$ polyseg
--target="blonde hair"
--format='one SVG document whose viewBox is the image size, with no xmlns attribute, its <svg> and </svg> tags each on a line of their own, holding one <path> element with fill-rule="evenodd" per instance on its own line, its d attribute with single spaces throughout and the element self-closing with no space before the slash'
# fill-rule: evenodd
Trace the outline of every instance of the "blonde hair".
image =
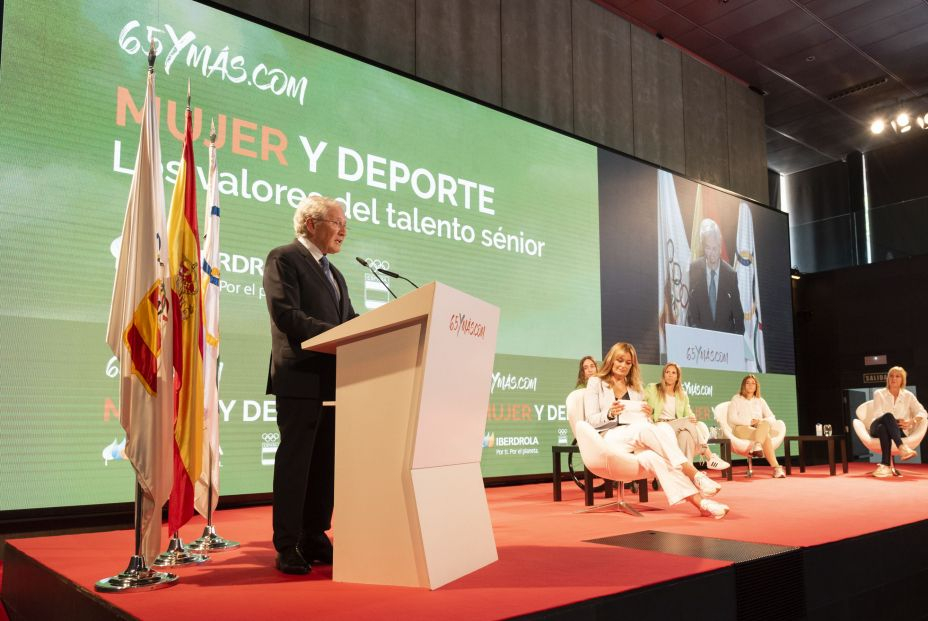
<svg viewBox="0 0 928 621">
<path fill-rule="evenodd" d="M 744 377 L 741 383 L 739 393 L 742 398 L 748 398 L 745 389 L 745 385 L 748 379 L 754 379 L 756 386 L 754 397 L 761 398 L 761 389 L 760 384 L 756 376 L 752 374 L 748 374 L 748 375 Z"/>
<path fill-rule="evenodd" d="M 661 388 L 658 392 L 659 401 L 663 402 L 664 398 L 663 381 L 664 374 L 669 367 L 673 367 L 677 373 L 677 378 L 672 391 L 675 396 L 682 398 L 683 394 L 682 383 L 682 372 L 679 366 L 673 362 L 668 362 L 663 366 L 660 384 Z"/>
<path fill-rule="evenodd" d="M 889 389 L 889 382 L 890 376 L 894 373 L 899 373 L 902 377 L 902 383 L 901 388 L 905 388 L 907 384 L 907 373 L 903 367 L 899 366 L 894 366 L 889 369 L 887 373 L 886 380 L 886 388 Z"/>
<path fill-rule="evenodd" d="M 599 370 L 595 375 L 601 379 L 606 384 L 611 386 L 610 378 L 615 359 L 621 354 L 629 354 L 633 360 L 626 379 L 626 386 L 639 392 L 642 392 L 642 388 L 637 353 L 633 345 L 624 342 L 620 342 L 613 345 L 607 353 Z"/>
</svg>

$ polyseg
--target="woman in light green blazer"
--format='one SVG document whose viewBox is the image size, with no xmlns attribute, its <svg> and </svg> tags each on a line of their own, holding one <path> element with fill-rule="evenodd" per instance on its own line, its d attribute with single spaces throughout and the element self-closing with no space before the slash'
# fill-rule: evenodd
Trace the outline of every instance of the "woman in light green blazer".
<svg viewBox="0 0 928 621">
<path fill-rule="evenodd" d="M 674 429 L 680 449 L 691 461 L 697 453 L 704 457 L 709 468 L 715 470 L 723 470 L 728 468 L 729 464 L 710 451 L 707 444 L 708 433 L 704 425 L 699 425 L 690 407 L 688 396 L 682 387 L 682 374 L 678 364 L 669 361 L 664 367 L 661 382 L 648 384 L 644 391 L 645 400 L 652 408 L 652 417 L 655 423 L 666 423 Z"/>
</svg>

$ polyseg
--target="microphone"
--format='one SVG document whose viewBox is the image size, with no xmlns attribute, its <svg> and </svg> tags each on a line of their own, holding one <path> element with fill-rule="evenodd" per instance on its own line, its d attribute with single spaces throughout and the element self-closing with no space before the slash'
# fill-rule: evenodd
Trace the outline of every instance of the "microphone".
<svg viewBox="0 0 928 621">
<path fill-rule="evenodd" d="M 397 298 L 396 294 L 387 286 L 380 276 L 366 260 L 360 257 L 356 257 L 356 261 L 362 265 L 370 270 L 380 283 L 381 283 L 394 299 Z"/>
<path fill-rule="evenodd" d="M 390 277 L 404 280 L 410 284 L 416 289 L 420 288 L 416 284 L 409 279 L 395 272 L 390 271 L 383 268 L 377 268 L 379 272 Z"/>
</svg>

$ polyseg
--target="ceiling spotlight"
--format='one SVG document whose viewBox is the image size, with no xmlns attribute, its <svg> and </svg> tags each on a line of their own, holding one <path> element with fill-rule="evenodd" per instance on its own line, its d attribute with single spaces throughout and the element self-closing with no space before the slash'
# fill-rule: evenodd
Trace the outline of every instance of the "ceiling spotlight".
<svg viewBox="0 0 928 621">
<path fill-rule="evenodd" d="M 895 121 L 899 128 L 898 132 L 903 133 L 909 131 L 911 128 L 910 119 L 908 114 L 904 112 L 900 112 L 896 117 Z"/>
<path fill-rule="evenodd" d="M 885 128 L 885 123 L 882 119 L 878 119 L 873 121 L 870 128 L 872 133 L 877 134 L 882 133 Z"/>
<path fill-rule="evenodd" d="M 918 125 L 921 129 L 928 129 L 928 112 L 923 116 L 919 116 L 915 119 Z"/>
</svg>

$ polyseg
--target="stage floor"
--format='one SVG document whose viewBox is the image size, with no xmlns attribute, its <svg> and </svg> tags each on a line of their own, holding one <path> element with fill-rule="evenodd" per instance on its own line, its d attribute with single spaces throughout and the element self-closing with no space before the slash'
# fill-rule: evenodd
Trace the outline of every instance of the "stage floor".
<svg viewBox="0 0 928 621">
<path fill-rule="evenodd" d="M 308 577 L 285 576 L 274 569 L 274 552 L 270 542 L 270 507 L 218 511 L 215 523 L 220 535 L 242 542 L 239 549 L 215 555 L 205 564 L 175 570 L 181 576 L 177 586 L 159 591 L 113 595 L 94 594 L 95 581 L 123 570 L 132 552 L 133 532 L 123 531 L 10 540 L 5 555 L 2 594 L 11 618 L 45 604 L 16 578 L 16 572 L 46 572 L 82 598 L 99 598 L 101 611 L 141 619 L 202 619 L 206 609 L 213 618 L 279 618 L 374 619 L 401 617 L 416 619 L 498 619 L 534 613 L 727 570 L 733 561 L 714 558 L 696 548 L 674 548 L 682 554 L 590 542 L 644 531 L 808 549 L 928 520 L 928 465 L 902 465 L 903 479 L 870 478 L 871 464 L 852 464 L 849 474 L 828 477 L 827 466 L 813 466 L 786 479 L 770 479 L 770 468 L 756 468 L 754 479 L 743 478 L 744 467 L 736 467 L 733 481 L 725 483 L 717 499 L 730 505 L 732 511 L 722 520 L 700 517 L 688 503 L 668 508 L 662 492 L 653 492 L 641 519 L 607 510 L 583 514 L 582 492 L 572 483 L 564 483 L 564 502 L 553 503 L 550 483 L 487 489 L 500 561 L 436 590 L 332 583 L 330 567 L 316 567 Z M 198 517 L 181 531 L 186 542 L 198 537 L 204 524 Z M 376 507 L 371 507 L 371 519 L 377 519 Z M 337 514 L 334 535 L 337 546 Z"/>
</svg>

